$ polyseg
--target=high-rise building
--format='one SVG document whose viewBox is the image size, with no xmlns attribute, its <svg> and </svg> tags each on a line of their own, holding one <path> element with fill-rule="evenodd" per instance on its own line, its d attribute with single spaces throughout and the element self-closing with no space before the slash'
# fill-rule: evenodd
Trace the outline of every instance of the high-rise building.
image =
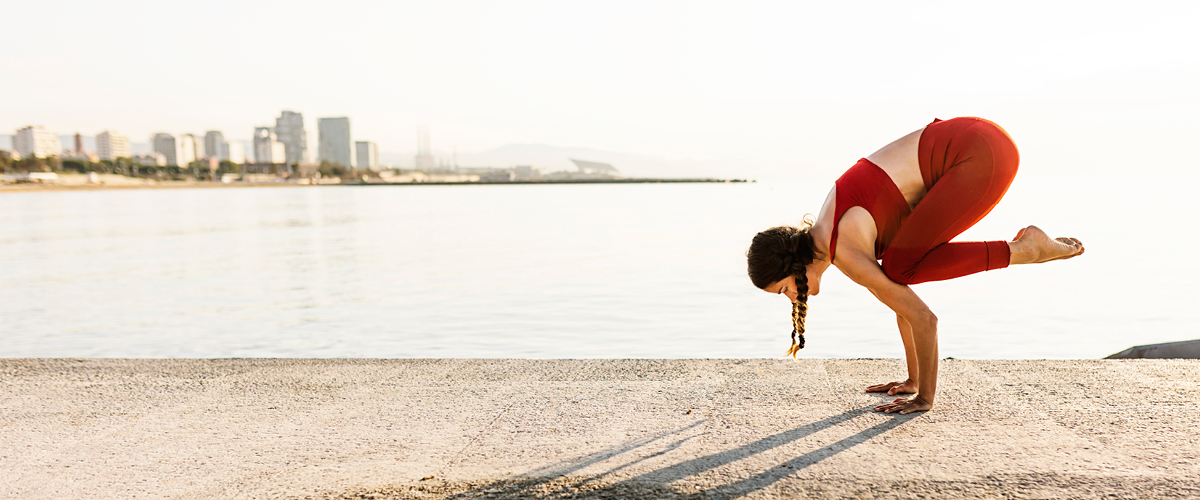
<svg viewBox="0 0 1200 500">
<path fill-rule="evenodd" d="M 290 111 L 282 111 L 281 115 L 276 120 L 274 131 L 278 141 L 284 144 L 285 150 L 286 164 L 296 164 L 308 161 L 307 138 L 301 113 Z"/>
<path fill-rule="evenodd" d="M 254 151 L 256 163 L 287 163 L 286 158 L 286 149 L 283 143 L 279 142 L 271 127 L 256 127 L 254 134 Z"/>
<path fill-rule="evenodd" d="M 431 170 L 436 168 L 435 159 L 431 151 L 431 137 L 429 129 L 425 127 L 418 127 L 418 150 L 417 154 L 414 158 L 414 169 L 424 171 Z"/>
<path fill-rule="evenodd" d="M 82 135 L 77 132 L 74 136 L 74 144 L 75 148 L 74 151 L 76 155 L 80 155 L 84 154 L 84 149 Z"/>
<path fill-rule="evenodd" d="M 364 168 L 372 170 L 379 170 L 377 147 L 375 143 L 367 141 L 356 141 L 356 159 L 357 161 L 356 168 Z"/>
<path fill-rule="evenodd" d="M 13 140 L 13 147 L 23 158 L 56 156 L 60 153 L 61 143 L 57 135 L 39 126 L 28 126 L 17 130 Z"/>
<path fill-rule="evenodd" d="M 356 151 L 351 140 L 350 124 L 348 117 L 332 117 L 330 118 L 319 118 L 318 123 L 318 146 L 319 160 L 337 163 L 347 167 L 354 167 Z"/>
<path fill-rule="evenodd" d="M 131 148 L 127 137 L 119 133 L 106 130 L 96 135 L 96 146 L 98 157 L 102 160 L 114 160 L 117 158 L 131 158 Z"/>
<path fill-rule="evenodd" d="M 164 133 L 156 133 L 151 138 L 153 152 L 162 154 L 165 159 L 166 165 L 179 165 L 178 160 L 178 153 L 180 149 L 180 142 L 177 138 L 170 134 Z"/>
<path fill-rule="evenodd" d="M 215 157 L 222 161 L 228 158 L 222 157 L 222 145 L 225 141 L 222 132 L 211 130 L 206 132 L 204 142 L 205 157 Z"/>
<path fill-rule="evenodd" d="M 220 153 L 218 157 L 221 160 L 227 160 L 235 164 L 242 164 L 246 163 L 245 149 L 243 144 L 238 141 L 226 142 L 228 141 L 222 141 L 220 148 Z"/>
<path fill-rule="evenodd" d="M 190 134 L 182 134 L 179 139 L 179 147 L 177 159 L 179 166 L 185 166 L 198 159 L 203 152 L 200 150 L 202 142 L 194 135 Z"/>
</svg>

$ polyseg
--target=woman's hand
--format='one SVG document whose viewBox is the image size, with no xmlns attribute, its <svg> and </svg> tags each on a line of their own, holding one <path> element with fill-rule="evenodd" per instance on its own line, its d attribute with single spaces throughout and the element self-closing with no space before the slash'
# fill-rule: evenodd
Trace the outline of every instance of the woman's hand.
<svg viewBox="0 0 1200 500">
<path fill-rule="evenodd" d="M 889 382 L 889 383 L 873 385 L 866 388 L 865 392 L 869 393 L 880 392 L 887 392 L 888 395 L 903 394 L 912 394 L 917 393 L 918 388 L 917 383 L 910 378 L 902 382 Z"/>
<path fill-rule="evenodd" d="M 909 286 L 892 281 L 883 271 L 873 252 L 876 233 L 874 223 L 870 213 L 860 207 L 853 207 L 844 214 L 839 226 L 844 229 L 839 239 L 836 265 L 851 280 L 866 288 L 900 317 L 902 338 L 907 336 L 906 329 L 911 332 L 912 348 L 905 347 L 910 379 L 916 375 L 918 395 L 910 399 L 899 399 L 876 409 L 880 411 L 908 413 L 929 410 L 937 393 L 938 354 L 937 317 Z M 912 369 L 912 361 L 916 361 L 916 370 Z"/>
<path fill-rule="evenodd" d="M 887 413 L 895 413 L 906 414 L 919 411 L 926 411 L 932 409 L 932 403 L 927 402 L 918 395 L 908 398 L 896 398 L 893 402 L 884 404 L 875 407 L 875 410 Z"/>
<path fill-rule="evenodd" d="M 879 406 L 876 410 L 891 412 L 929 411 L 937 395 L 937 317 L 912 289 L 906 285 L 894 282 L 884 273 L 874 255 L 862 250 L 875 244 L 873 239 L 869 242 L 864 239 L 838 253 L 838 269 L 854 282 L 862 285 L 899 316 L 901 337 L 907 337 L 907 332 L 912 332 L 912 350 L 905 345 L 905 358 L 908 362 L 908 376 L 917 375 L 917 396 L 910 399 L 897 399 L 893 402 Z M 843 216 L 841 226 L 845 228 L 847 222 Z M 913 369 L 912 361 L 916 361 L 917 369 Z M 840 248 L 843 242 L 839 239 L 838 244 Z"/>
</svg>

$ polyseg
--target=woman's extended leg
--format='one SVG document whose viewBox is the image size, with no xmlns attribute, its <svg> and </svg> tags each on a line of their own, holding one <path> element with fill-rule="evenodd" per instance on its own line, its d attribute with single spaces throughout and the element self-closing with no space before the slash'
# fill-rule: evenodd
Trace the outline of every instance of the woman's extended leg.
<svg viewBox="0 0 1200 500">
<path fill-rule="evenodd" d="M 946 137 L 931 137 L 930 141 L 946 145 L 936 155 L 936 161 L 944 161 L 944 167 L 938 165 L 927 193 L 903 224 L 883 256 L 883 270 L 896 283 L 909 284 L 950 279 L 983 271 L 1008 267 L 1010 259 L 1009 243 L 1004 241 L 970 242 L 948 242 L 976 223 L 992 210 L 1004 195 L 1016 174 L 1019 157 L 1016 147 L 1006 133 L 996 125 L 985 120 L 975 119 L 966 123 L 944 122 L 927 127 L 925 134 L 943 133 Z M 929 160 L 922 157 L 924 175 Z M 941 124 L 966 126 L 935 128 Z"/>
</svg>

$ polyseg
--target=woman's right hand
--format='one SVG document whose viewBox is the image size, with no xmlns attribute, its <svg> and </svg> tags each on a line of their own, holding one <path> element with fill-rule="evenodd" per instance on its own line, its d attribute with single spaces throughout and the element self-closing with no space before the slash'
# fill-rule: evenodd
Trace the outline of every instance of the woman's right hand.
<svg viewBox="0 0 1200 500">
<path fill-rule="evenodd" d="M 917 392 L 918 384 L 909 378 L 902 382 L 889 382 L 889 383 L 873 385 L 866 388 L 866 392 L 870 393 L 875 392 L 887 392 L 888 395 L 903 394 L 912 394 Z"/>
</svg>

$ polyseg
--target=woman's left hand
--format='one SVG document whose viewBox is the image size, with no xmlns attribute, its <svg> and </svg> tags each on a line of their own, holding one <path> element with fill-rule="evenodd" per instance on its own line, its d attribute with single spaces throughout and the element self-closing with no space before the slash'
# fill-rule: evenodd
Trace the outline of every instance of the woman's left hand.
<svg viewBox="0 0 1200 500">
<path fill-rule="evenodd" d="M 922 399 L 917 395 L 910 398 L 896 398 L 893 402 L 880 405 L 875 407 L 875 410 L 887 413 L 895 413 L 906 414 L 919 411 L 927 411 L 932 408 L 932 404 Z"/>
</svg>

